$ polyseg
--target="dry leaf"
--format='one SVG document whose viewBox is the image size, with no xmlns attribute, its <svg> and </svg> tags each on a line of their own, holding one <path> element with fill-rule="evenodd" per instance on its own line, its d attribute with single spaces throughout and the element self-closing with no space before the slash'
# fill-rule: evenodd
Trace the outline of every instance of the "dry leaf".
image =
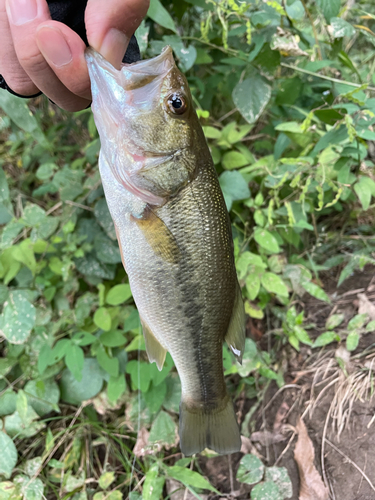
<svg viewBox="0 0 375 500">
<path fill-rule="evenodd" d="M 302 419 L 299 419 L 295 430 L 298 432 L 298 438 L 294 452 L 294 457 L 299 469 L 300 483 L 300 489 L 299 500 L 328 500 L 329 496 L 329 490 L 324 484 L 321 477 L 314 464 L 314 453 L 315 455 L 313 444 L 308 435 L 306 427 Z"/>
<path fill-rule="evenodd" d="M 272 38 L 271 47 L 272 50 L 278 50 L 282 55 L 287 56 L 308 56 L 308 53 L 302 50 L 298 45 L 299 41 L 299 37 L 278 27 L 277 32 Z"/>
<path fill-rule="evenodd" d="M 136 443 L 133 450 L 134 455 L 138 458 L 147 455 L 153 454 L 153 446 L 148 445 L 148 443 L 149 433 L 145 427 L 143 427 L 139 430 Z"/>
<path fill-rule="evenodd" d="M 375 320 L 375 306 L 368 298 L 365 293 L 359 293 L 357 296 L 359 300 L 359 304 L 358 311 L 359 314 L 367 314 L 371 320 Z"/>
</svg>

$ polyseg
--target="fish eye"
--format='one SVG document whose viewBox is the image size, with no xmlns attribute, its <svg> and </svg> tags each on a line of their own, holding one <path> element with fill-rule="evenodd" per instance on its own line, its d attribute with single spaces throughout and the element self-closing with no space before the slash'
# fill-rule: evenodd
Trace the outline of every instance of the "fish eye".
<svg viewBox="0 0 375 500">
<path fill-rule="evenodd" d="M 186 98 L 182 95 L 178 93 L 172 93 L 167 99 L 167 103 L 168 107 L 174 114 L 181 115 L 187 110 L 187 102 Z"/>
</svg>

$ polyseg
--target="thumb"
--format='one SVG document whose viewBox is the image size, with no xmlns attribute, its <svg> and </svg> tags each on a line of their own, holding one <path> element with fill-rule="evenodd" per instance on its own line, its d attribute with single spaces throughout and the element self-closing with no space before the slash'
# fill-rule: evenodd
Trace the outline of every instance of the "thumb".
<svg viewBox="0 0 375 500">
<path fill-rule="evenodd" d="M 99 52 L 112 64 L 119 69 L 130 39 L 146 14 L 149 6 L 149 0 L 89 0 L 85 12 L 85 22 L 88 42 L 93 48 Z"/>
</svg>

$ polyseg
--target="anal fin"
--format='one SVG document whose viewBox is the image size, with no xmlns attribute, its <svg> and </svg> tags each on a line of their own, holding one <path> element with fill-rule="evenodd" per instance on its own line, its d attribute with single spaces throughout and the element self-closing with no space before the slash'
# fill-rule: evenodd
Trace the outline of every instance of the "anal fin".
<svg viewBox="0 0 375 500">
<path fill-rule="evenodd" d="M 145 322 L 141 318 L 141 322 L 144 336 L 145 340 L 146 351 L 150 362 L 151 363 L 155 361 L 159 371 L 162 370 L 166 355 L 167 351 L 160 343 L 155 337 L 151 330 Z"/>
<path fill-rule="evenodd" d="M 242 358 L 244 350 L 245 344 L 245 314 L 243 301 L 240 288 L 237 283 L 237 288 L 234 303 L 232 314 L 227 332 L 225 339 L 235 356 L 238 362 L 242 364 Z"/>
<path fill-rule="evenodd" d="M 151 208 L 147 206 L 141 217 L 130 216 L 131 218 L 138 226 L 142 232 L 147 242 L 152 248 L 155 254 L 164 260 L 173 264 L 178 263 L 181 257 L 180 250 L 173 235 L 162 219 L 159 218 Z"/>
</svg>

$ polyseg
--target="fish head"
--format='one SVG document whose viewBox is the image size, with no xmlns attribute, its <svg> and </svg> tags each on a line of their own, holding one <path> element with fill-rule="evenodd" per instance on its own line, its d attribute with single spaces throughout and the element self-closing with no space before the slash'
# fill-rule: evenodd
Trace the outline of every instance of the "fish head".
<svg viewBox="0 0 375 500">
<path fill-rule="evenodd" d="M 205 144 L 203 133 L 193 106 L 191 94 L 185 77 L 176 66 L 170 47 L 166 47 L 158 57 L 130 64 L 125 64 L 118 70 L 91 48 L 85 50 L 91 80 L 93 101 L 92 107 L 96 124 L 100 135 L 102 151 L 116 179 L 123 184 L 125 188 L 148 203 L 155 205 L 162 205 L 194 177 L 197 165 L 196 156 L 199 151 L 198 145 Z"/>
</svg>

